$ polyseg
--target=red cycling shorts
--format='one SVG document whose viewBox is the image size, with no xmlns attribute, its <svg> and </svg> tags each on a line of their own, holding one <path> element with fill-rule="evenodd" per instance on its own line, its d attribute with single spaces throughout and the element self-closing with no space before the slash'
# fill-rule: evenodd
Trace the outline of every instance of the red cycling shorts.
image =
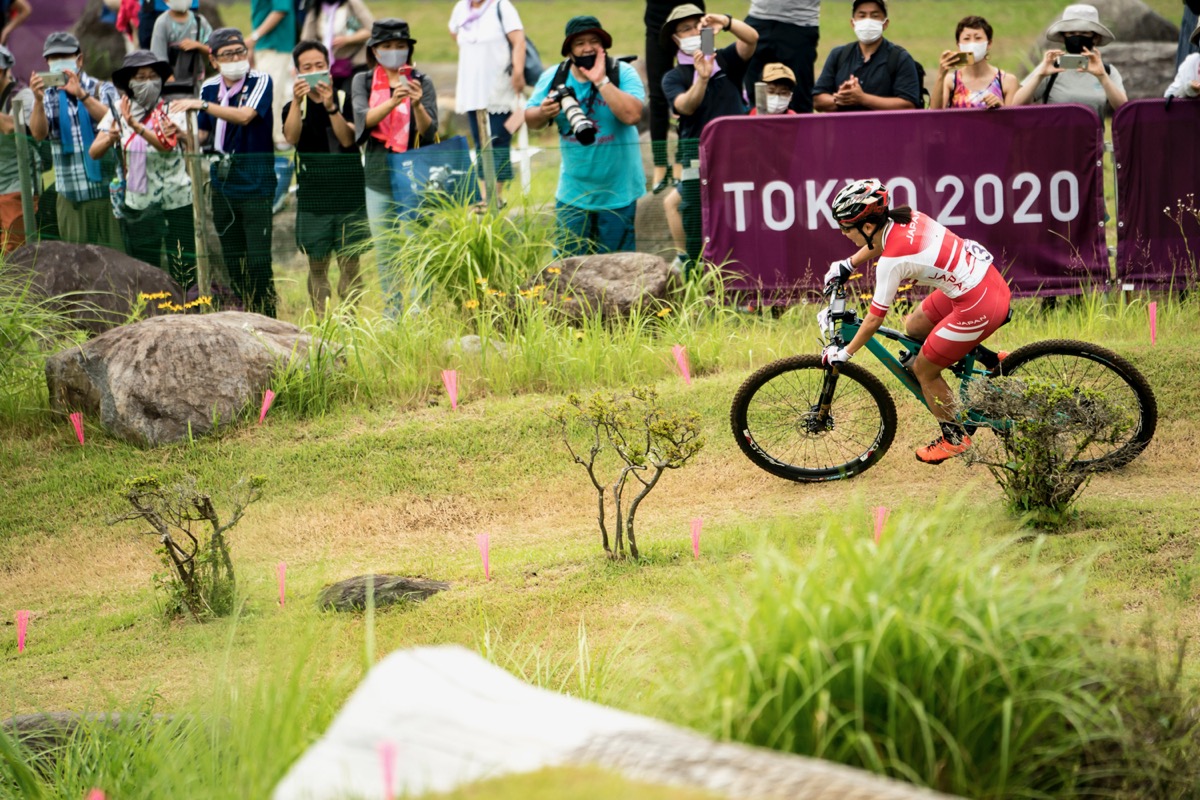
<svg viewBox="0 0 1200 800">
<path fill-rule="evenodd" d="M 940 290 L 936 290 L 922 302 L 921 309 L 934 326 L 922 347 L 921 353 L 929 361 L 939 366 L 947 367 L 958 361 L 1005 323 L 1009 312 L 1011 295 L 1008 285 L 995 266 L 991 266 L 980 284 L 958 298 L 951 299 Z"/>
</svg>

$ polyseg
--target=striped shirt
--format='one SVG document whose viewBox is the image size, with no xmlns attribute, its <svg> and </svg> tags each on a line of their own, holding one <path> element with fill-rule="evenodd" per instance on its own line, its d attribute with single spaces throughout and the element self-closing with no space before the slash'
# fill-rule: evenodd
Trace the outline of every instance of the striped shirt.
<svg viewBox="0 0 1200 800">
<path fill-rule="evenodd" d="M 89 182 L 85 171 L 84 156 L 89 148 L 84 143 L 78 113 L 88 113 L 82 102 L 67 94 L 68 130 L 64 131 L 60 121 L 60 87 L 45 89 L 43 103 L 47 119 L 57 192 L 69 200 L 76 203 L 108 197 L 108 182 L 115 173 L 115 160 L 110 154 L 101 160 L 101 182 Z M 81 72 L 78 77 L 83 90 L 107 105 L 119 108 L 119 94 L 111 83 L 100 81 Z M 72 142 L 73 153 L 64 153 L 62 145 L 65 136 Z M 93 120 L 93 130 L 98 130 L 98 123 Z"/>
<path fill-rule="evenodd" d="M 244 126 L 228 122 L 222 125 L 222 141 L 212 143 L 218 152 L 232 154 L 232 163 L 224 180 L 220 177 L 221 171 L 217 164 L 213 164 L 212 177 L 213 189 L 231 197 L 247 197 L 273 194 L 276 181 L 274 170 L 274 141 L 272 131 L 272 81 L 267 73 L 252 70 L 246 75 L 244 84 L 238 93 L 226 99 L 225 105 L 239 108 L 254 107 L 257 116 Z M 201 98 L 213 105 L 221 105 L 222 77 L 218 75 L 204 82 L 201 89 Z M 215 138 L 219 120 L 203 110 L 198 116 L 198 127 Z"/>
</svg>

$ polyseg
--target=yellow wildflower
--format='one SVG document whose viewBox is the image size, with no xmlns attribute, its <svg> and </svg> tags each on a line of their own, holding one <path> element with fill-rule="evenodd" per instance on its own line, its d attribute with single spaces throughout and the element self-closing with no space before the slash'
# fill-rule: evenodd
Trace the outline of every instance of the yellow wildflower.
<svg viewBox="0 0 1200 800">
<path fill-rule="evenodd" d="M 557 267 L 548 267 L 546 271 L 548 274 L 555 275 L 561 274 L 561 268 Z"/>
<path fill-rule="evenodd" d="M 660 318 L 664 318 L 669 315 L 672 311 L 671 307 L 665 307 L 657 312 L 656 316 Z"/>
<path fill-rule="evenodd" d="M 478 307 L 480 303 L 476 300 L 472 299 L 464 302 L 462 306 L 466 309 L 474 309 Z"/>
<path fill-rule="evenodd" d="M 540 306 L 544 306 L 548 304 L 546 300 L 539 300 L 539 304 Z"/>
<path fill-rule="evenodd" d="M 532 294 L 536 294 L 541 292 L 545 290 L 546 286 L 543 284 L 539 284 L 534 286 L 529 290 Z"/>
<path fill-rule="evenodd" d="M 500 294 L 499 291 L 491 288 L 487 288 L 487 294 L 490 295 L 496 295 Z"/>
<path fill-rule="evenodd" d="M 194 302 L 198 305 L 203 305 L 212 306 L 212 300 L 211 296 L 205 296 L 201 295 Z"/>
<path fill-rule="evenodd" d="M 496 293 L 498 297 L 502 298 L 507 296 L 506 293 L 501 291 Z"/>
<path fill-rule="evenodd" d="M 486 278 L 481 277 L 476 279 L 476 284 L 482 286 L 486 286 L 488 282 Z"/>
<path fill-rule="evenodd" d="M 158 303 L 157 306 L 158 309 L 165 309 L 169 310 L 173 303 L 170 301 L 163 301 L 165 302 Z"/>
<path fill-rule="evenodd" d="M 859 300 L 872 300 L 873 295 L 868 293 L 864 293 L 859 295 Z"/>
<path fill-rule="evenodd" d="M 581 340 L 585 337 L 585 333 L 581 330 L 575 330 L 574 334 L 575 338 Z"/>
<path fill-rule="evenodd" d="M 864 276 L 860 273 L 855 273 L 850 276 L 847 280 L 852 281 L 859 280 Z"/>
<path fill-rule="evenodd" d="M 567 303 L 572 303 L 576 302 L 575 298 L 572 296 L 569 296 L 562 298 L 562 302 Z"/>
</svg>

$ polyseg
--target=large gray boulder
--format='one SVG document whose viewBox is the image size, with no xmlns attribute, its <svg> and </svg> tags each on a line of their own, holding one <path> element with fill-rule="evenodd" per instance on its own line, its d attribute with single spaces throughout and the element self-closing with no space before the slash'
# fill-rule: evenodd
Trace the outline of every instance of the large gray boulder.
<svg viewBox="0 0 1200 800">
<path fill-rule="evenodd" d="M 1103 48 L 1104 59 L 1119 70 L 1129 100 L 1155 98 L 1161 98 L 1176 74 L 1175 60 L 1177 47 L 1177 42 L 1138 41 L 1125 43 L 1117 42 Z"/>
<path fill-rule="evenodd" d="M 30 274 L 33 289 L 45 297 L 56 298 L 55 303 L 78 329 L 100 333 L 127 322 L 139 293 L 154 294 L 167 291 L 176 303 L 183 304 L 183 289 L 163 270 L 120 252 L 97 245 L 86 245 L 57 241 L 29 242 L 8 255 L 7 264 Z M 146 310 L 151 317 L 157 313 L 156 304 L 150 303 Z"/>
<path fill-rule="evenodd" d="M 240 312 L 221 312 L 212 314 L 159 317 L 109 331 L 82 345 L 61 352 L 47 359 L 46 374 L 52 409 L 65 412 L 79 410 L 100 421 L 111 435 L 144 446 L 155 446 L 210 432 L 217 425 L 228 425 L 252 404 L 256 407 L 276 370 L 294 358 L 305 359 L 312 338 L 293 325 L 256 314 Z"/>
<path fill-rule="evenodd" d="M 427 599 L 435 594 L 450 589 L 449 583 L 438 581 L 383 574 L 375 575 L 369 574 L 347 579 L 324 588 L 318 598 L 318 606 L 323 609 L 344 612 L 365 610 L 367 603 L 367 591 L 370 586 L 373 605 L 378 608 L 396 604 L 413 604 Z"/>
<path fill-rule="evenodd" d="M 653 308 L 667 297 L 673 276 L 666 261 L 657 256 L 643 253 L 623 252 L 565 258 L 543 269 L 529 284 L 546 286 L 542 297 L 571 318 L 579 318 L 590 313 L 599 313 L 605 317 L 625 317 L 638 308 Z"/>
</svg>

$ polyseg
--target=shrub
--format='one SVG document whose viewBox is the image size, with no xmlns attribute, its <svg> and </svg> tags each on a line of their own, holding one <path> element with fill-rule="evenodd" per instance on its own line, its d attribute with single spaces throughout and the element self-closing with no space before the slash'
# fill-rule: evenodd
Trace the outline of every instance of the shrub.
<svg viewBox="0 0 1200 800">
<path fill-rule="evenodd" d="M 549 416 L 560 426 L 561 437 L 574 462 L 584 467 L 598 496 L 598 519 L 604 551 L 612 558 L 624 558 L 624 538 L 628 539 L 630 556 L 639 559 L 635 531 L 635 517 L 640 504 L 656 485 L 665 470 L 681 468 L 702 449 L 705 443 L 699 429 L 697 412 L 670 413 L 660 405 L 658 394 L 653 388 L 634 388 L 625 396 L 594 394 L 587 402 L 574 394 Z M 598 475 L 600 455 L 609 450 L 617 460 L 617 476 L 609 483 L 602 483 Z M 615 511 L 615 541 L 611 547 L 606 519 L 607 495 L 611 487 Z M 640 491 L 625 505 L 625 488 L 631 477 L 640 484 Z M 581 427 L 586 433 L 582 445 L 572 443 L 572 432 Z"/>
<path fill-rule="evenodd" d="M 1165 780 L 1177 792 L 1196 779 L 1193 700 L 1176 681 L 1148 681 L 1159 660 L 1147 650 L 1134 659 L 1105 640 L 1098 611 L 1086 598 L 1083 570 L 1059 571 L 1039 563 L 1037 545 L 1024 562 L 1013 558 L 1004 544 L 986 544 L 979 535 L 992 522 L 976 510 L 953 506 L 909 516 L 896 514 L 881 545 L 874 545 L 866 529 L 827 527 L 804 557 L 764 547 L 748 584 L 718 598 L 685 649 L 696 678 L 674 696 L 684 720 L 726 738 L 832 760 L 959 795 L 988 798 L 1069 796 L 1139 790 Z M 1173 705 L 1175 718 L 1161 716 Z"/>
<path fill-rule="evenodd" d="M 969 401 L 972 408 L 991 418 L 1011 420 L 1011 427 L 967 450 L 967 464 L 984 464 L 1001 487 L 1013 511 L 1030 515 L 1035 525 L 1053 528 L 1066 520 L 1072 503 L 1088 480 L 1088 472 L 1081 468 L 1080 460 L 1092 445 L 1100 443 L 1119 443 L 1129 431 L 1131 422 L 1128 413 L 1116 407 L 1098 390 L 1062 385 L 1038 379 L 1007 376 L 985 381 L 971 387 Z"/>
<path fill-rule="evenodd" d="M 236 596 L 236 579 L 226 534 L 241 520 L 246 508 L 260 498 L 265 479 L 257 476 L 239 481 L 233 489 L 233 507 L 227 520 L 223 524 L 209 495 L 198 491 L 194 477 L 164 488 L 155 476 L 144 476 L 127 481 L 123 497 L 135 509 L 113 520 L 112 524 L 124 521 L 143 520 L 153 529 L 146 533 L 157 537 L 161 545 L 159 553 L 168 572 L 155 576 L 168 595 L 167 616 L 174 617 L 188 612 L 198 621 L 206 617 L 222 617 L 234 612 Z"/>
</svg>

